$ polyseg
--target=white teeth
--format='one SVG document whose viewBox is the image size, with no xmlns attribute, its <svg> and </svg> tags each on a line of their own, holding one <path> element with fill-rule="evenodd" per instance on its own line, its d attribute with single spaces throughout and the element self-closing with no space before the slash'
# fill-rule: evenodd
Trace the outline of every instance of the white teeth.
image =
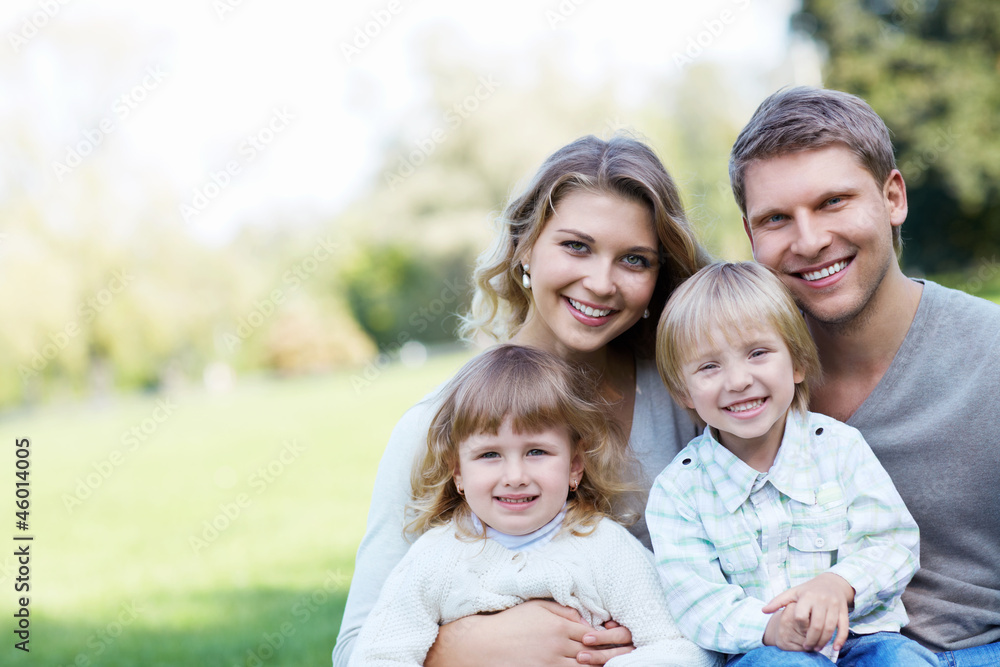
<svg viewBox="0 0 1000 667">
<path fill-rule="evenodd" d="M 568 299 L 574 308 L 587 315 L 593 317 L 601 317 L 606 316 L 612 312 L 612 309 L 596 309 L 585 305 L 571 298 Z"/>
<path fill-rule="evenodd" d="M 518 499 L 506 498 L 501 497 L 499 500 L 509 503 L 525 503 L 530 502 L 535 498 L 531 497 L 523 498 Z"/>
<path fill-rule="evenodd" d="M 804 279 L 808 281 L 813 281 L 821 279 L 837 273 L 844 269 L 847 265 L 848 261 L 840 261 L 828 267 L 815 272 L 803 273 L 801 274 Z"/>
<path fill-rule="evenodd" d="M 764 403 L 764 399 L 756 399 L 756 400 L 727 407 L 726 410 L 738 413 L 753 409 Z"/>
</svg>

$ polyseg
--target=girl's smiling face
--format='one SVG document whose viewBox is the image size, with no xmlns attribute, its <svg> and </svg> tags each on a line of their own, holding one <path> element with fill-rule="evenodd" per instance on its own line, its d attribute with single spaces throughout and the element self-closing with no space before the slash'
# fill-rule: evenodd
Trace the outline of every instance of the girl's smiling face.
<svg viewBox="0 0 1000 667">
<path fill-rule="evenodd" d="M 582 459 L 574 454 L 568 431 L 565 427 L 552 427 L 533 433 L 514 433 L 509 416 L 494 435 L 482 433 L 468 437 L 459 444 L 459 467 L 454 476 L 455 484 L 463 490 L 466 502 L 482 523 L 500 532 L 512 535 L 525 535 L 545 525 L 557 515 L 566 502 L 570 487 L 579 483 L 583 473 Z"/>
<path fill-rule="evenodd" d="M 536 346 L 566 358 L 584 356 L 598 351 L 634 325 L 642 316 L 652 296 L 659 271 L 659 244 L 648 209 L 641 204 L 614 196 L 578 190 L 565 196 L 557 205 L 528 254 L 525 263 L 529 264 L 533 303 L 523 327 L 516 337 L 518 343 Z"/>
</svg>

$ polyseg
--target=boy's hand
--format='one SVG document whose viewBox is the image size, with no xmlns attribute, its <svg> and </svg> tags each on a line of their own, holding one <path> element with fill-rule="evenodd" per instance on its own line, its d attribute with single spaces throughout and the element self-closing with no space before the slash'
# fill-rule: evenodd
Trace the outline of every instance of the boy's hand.
<svg viewBox="0 0 1000 667">
<path fill-rule="evenodd" d="M 822 649 L 837 632 L 833 649 L 840 650 L 847 638 L 849 629 L 848 608 L 853 604 L 854 590 L 846 580 L 835 574 L 826 572 L 798 586 L 791 588 L 775 597 L 761 610 L 765 613 L 773 613 L 784 607 L 783 618 L 778 621 L 782 627 L 794 620 L 800 630 L 805 628 L 805 637 L 799 650 L 810 651 Z M 794 609 L 790 609 L 790 603 L 795 603 Z M 769 620 L 768 629 L 772 626 Z"/>
<path fill-rule="evenodd" d="M 794 614 L 796 603 L 792 602 L 774 613 L 769 620 L 763 638 L 764 645 L 773 646 L 785 651 L 804 651 L 803 645 L 808 627 L 795 619 Z"/>
</svg>

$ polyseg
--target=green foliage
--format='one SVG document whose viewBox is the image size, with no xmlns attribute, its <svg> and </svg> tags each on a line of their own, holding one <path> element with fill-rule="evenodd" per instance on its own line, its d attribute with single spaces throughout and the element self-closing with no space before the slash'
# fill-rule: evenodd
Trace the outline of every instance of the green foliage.
<svg viewBox="0 0 1000 667">
<path fill-rule="evenodd" d="M 829 55 L 825 76 L 826 85 L 863 96 L 893 131 L 898 163 L 909 189 L 909 216 L 903 230 L 906 265 L 937 271 L 957 268 L 1000 251 L 1000 117 L 1000 78 L 997 73 L 1000 44 L 1000 5 L 992 0 L 847 0 L 806 0 L 794 23 L 824 45 Z"/>
<path fill-rule="evenodd" d="M 471 295 L 468 258 L 476 253 L 468 247 L 449 254 L 414 253 L 410 248 L 396 245 L 366 245 L 358 248 L 351 262 L 345 266 L 342 277 L 347 301 L 356 320 L 381 348 L 414 340 L 430 343 L 454 340 L 458 321 L 456 314 L 466 310 Z"/>
</svg>

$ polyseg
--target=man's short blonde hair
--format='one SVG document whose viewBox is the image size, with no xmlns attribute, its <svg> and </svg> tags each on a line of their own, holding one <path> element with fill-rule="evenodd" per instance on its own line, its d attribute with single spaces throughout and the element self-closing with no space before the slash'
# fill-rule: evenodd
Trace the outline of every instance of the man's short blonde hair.
<svg viewBox="0 0 1000 667">
<path fill-rule="evenodd" d="M 674 291 L 662 313 L 657 330 L 656 360 L 660 375 L 674 399 L 683 404 L 689 397 L 683 367 L 705 342 L 716 343 L 710 339 L 713 329 L 726 332 L 727 342 L 735 342 L 746 332 L 769 328 L 777 332 L 788 347 L 794 369 L 804 375 L 804 381 L 796 385 L 791 408 L 802 413 L 808 409 L 810 383 L 820 380 L 821 372 L 817 350 L 803 319 L 790 294 L 777 276 L 764 266 L 753 262 L 730 263 L 718 262 L 703 268 Z"/>
</svg>

